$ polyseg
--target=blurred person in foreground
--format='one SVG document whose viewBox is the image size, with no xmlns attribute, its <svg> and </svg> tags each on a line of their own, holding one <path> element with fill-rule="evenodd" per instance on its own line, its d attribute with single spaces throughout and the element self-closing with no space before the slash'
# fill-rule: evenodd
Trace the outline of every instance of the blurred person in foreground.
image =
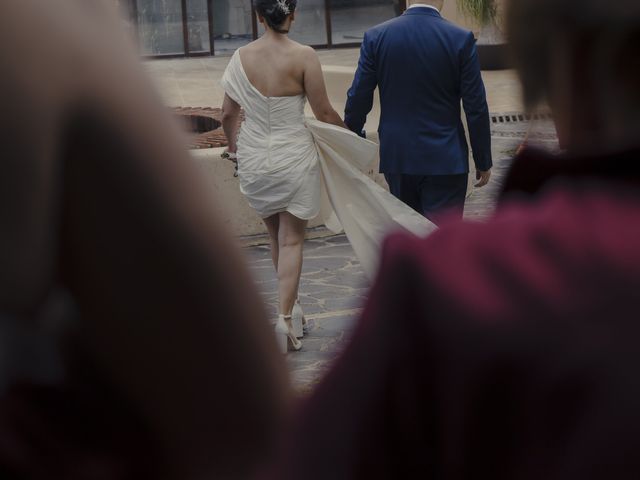
<svg viewBox="0 0 640 480">
<path fill-rule="evenodd" d="M 637 453 L 640 430 L 640 321 L 640 28 L 640 3 L 636 0 L 510 0 L 508 18 L 510 35 L 529 108 L 544 99 L 551 105 L 566 154 L 555 157 L 531 149 L 515 160 L 495 215 L 484 224 L 451 224 L 423 240 L 403 234 L 392 236 L 386 243 L 381 271 L 350 347 L 304 408 L 288 451 L 288 464 L 281 478 L 294 478 L 304 465 L 315 465 L 304 478 L 412 478 L 467 479 L 640 479 L 640 458 Z"/>
<path fill-rule="evenodd" d="M 0 3 L 0 105 L 0 358 L 0 477 L 14 479 L 54 479 L 249 478 L 266 461 L 284 420 L 288 399 L 286 374 L 258 296 L 242 263 L 241 255 L 212 209 L 214 202 L 182 146 L 183 141 L 143 75 L 137 59 L 117 33 L 118 20 L 111 10 L 99 0 L 20 0 Z"/>
</svg>

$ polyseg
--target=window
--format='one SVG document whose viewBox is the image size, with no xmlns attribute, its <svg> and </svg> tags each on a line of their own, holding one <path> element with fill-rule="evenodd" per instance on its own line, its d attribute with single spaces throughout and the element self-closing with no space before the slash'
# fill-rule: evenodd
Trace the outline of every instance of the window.
<svg viewBox="0 0 640 480">
<path fill-rule="evenodd" d="M 306 45 L 327 45 L 326 13 L 325 0 L 303 0 L 298 2 L 295 15 L 295 21 L 292 26 L 290 36 L 293 40 L 297 41 Z"/>
<path fill-rule="evenodd" d="M 186 4 L 187 8 L 187 20 L 189 51 L 191 53 L 203 53 L 210 52 L 209 23 L 209 17 L 207 4 L 207 0 L 187 0 Z"/>
<path fill-rule="evenodd" d="M 253 30 L 252 7 L 251 0 L 213 0 L 213 25 L 215 54 L 230 54 L 238 48 L 252 41 L 253 39 Z"/>
<path fill-rule="evenodd" d="M 330 0 L 331 4 L 332 45 L 349 44 L 358 44 L 362 42 L 365 31 L 378 24 L 395 17 L 401 14 L 403 6 L 400 0 Z"/>
<path fill-rule="evenodd" d="M 254 13 L 252 0 L 114 0 L 128 13 L 132 23 L 136 24 L 141 46 L 141 53 L 146 56 L 161 56 L 170 55 L 185 56 L 202 54 L 230 55 L 238 48 L 252 41 L 265 30 L 258 24 Z M 290 33 L 292 39 L 304 44 L 318 47 L 327 46 L 355 46 L 360 44 L 366 30 L 400 14 L 405 6 L 406 0 L 299 0 L 295 20 Z"/>
<path fill-rule="evenodd" d="M 136 0 L 137 8 L 137 20 L 142 52 L 145 55 L 185 54 L 181 0 Z"/>
</svg>

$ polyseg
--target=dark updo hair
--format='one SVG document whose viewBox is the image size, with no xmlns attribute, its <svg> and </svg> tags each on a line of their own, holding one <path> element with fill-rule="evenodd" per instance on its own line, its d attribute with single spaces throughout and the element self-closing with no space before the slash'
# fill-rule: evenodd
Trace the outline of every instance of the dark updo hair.
<svg viewBox="0 0 640 480">
<path fill-rule="evenodd" d="M 279 33 L 287 33 L 289 32 L 280 28 L 282 26 L 290 14 L 294 12 L 297 5 L 297 0 L 255 0 L 254 2 L 257 13 L 262 17 L 270 28 Z"/>
</svg>

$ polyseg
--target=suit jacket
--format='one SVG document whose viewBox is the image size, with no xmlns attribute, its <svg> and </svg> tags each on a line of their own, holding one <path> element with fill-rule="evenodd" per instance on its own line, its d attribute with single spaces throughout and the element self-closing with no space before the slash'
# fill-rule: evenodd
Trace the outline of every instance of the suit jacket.
<svg viewBox="0 0 640 480">
<path fill-rule="evenodd" d="M 380 273 L 350 346 L 302 410 L 288 453 L 287 473 L 277 478 L 295 479 L 305 464 L 315 467 L 305 472 L 305 479 L 434 478 L 457 479 L 640 479 L 640 458 L 636 452 L 640 430 L 639 322 L 640 302 L 640 166 L 640 150 L 625 154 L 585 159 L 555 158 L 529 153 L 515 161 L 496 215 L 484 224 L 451 224 L 423 240 L 401 233 L 387 240 Z"/>
<path fill-rule="evenodd" d="M 484 88 L 473 34 L 454 25 L 442 18 L 435 9 L 415 6 L 402 15 L 367 31 L 363 40 L 358 68 L 352 86 L 349 91 L 345 112 L 345 123 L 356 133 L 361 132 L 373 103 L 373 95 L 376 85 L 380 89 L 381 115 L 379 128 L 380 142 L 380 172 L 423 175 L 447 175 L 468 173 L 468 147 L 461 118 L 460 99 L 464 104 L 476 168 L 487 171 L 492 165 L 489 117 Z"/>
</svg>

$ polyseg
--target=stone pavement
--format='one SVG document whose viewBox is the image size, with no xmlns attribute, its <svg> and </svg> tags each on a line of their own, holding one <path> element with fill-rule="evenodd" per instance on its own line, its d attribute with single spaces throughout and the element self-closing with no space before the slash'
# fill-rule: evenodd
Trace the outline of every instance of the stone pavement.
<svg viewBox="0 0 640 480">
<path fill-rule="evenodd" d="M 310 332 L 303 340 L 303 349 L 298 352 L 290 352 L 287 357 L 295 387 L 300 391 L 308 391 L 319 379 L 339 353 L 343 350 L 366 298 L 368 283 L 356 258 L 345 236 L 337 236 L 306 240 L 304 250 L 304 262 L 300 288 L 300 301 L 305 314 L 310 321 Z M 269 314 L 274 323 L 277 316 L 277 284 L 268 246 L 258 246 L 244 249 L 252 272 L 266 303 Z"/>
</svg>

